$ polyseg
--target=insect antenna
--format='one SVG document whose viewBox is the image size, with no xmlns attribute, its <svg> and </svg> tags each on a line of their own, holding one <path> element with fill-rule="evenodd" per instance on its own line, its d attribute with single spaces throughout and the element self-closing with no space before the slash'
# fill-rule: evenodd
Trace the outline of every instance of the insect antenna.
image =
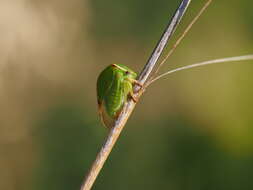
<svg viewBox="0 0 253 190">
<path fill-rule="evenodd" d="M 170 50 L 166 56 L 158 66 L 155 72 L 154 71 L 154 75 L 157 74 L 157 73 L 161 67 L 167 60 L 172 54 L 183 39 L 190 30 L 192 27 L 204 12 L 208 7 L 212 1 L 213 0 L 208 0 L 199 12 L 190 23 L 184 31 L 182 35 L 178 38 L 176 42 Z M 151 76 L 150 82 L 153 78 Z"/>
</svg>

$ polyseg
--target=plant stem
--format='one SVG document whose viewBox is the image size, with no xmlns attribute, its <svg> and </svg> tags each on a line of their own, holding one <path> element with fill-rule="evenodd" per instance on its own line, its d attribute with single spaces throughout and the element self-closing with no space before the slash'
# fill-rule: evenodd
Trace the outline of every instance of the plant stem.
<svg viewBox="0 0 253 190">
<path fill-rule="evenodd" d="M 105 142 L 92 165 L 81 187 L 81 190 L 90 190 L 104 164 L 116 142 L 127 121 L 135 107 L 136 103 L 132 100 L 128 100 L 124 106 L 122 111 L 120 115 L 115 122 L 114 126 L 111 129 L 107 137 Z M 143 85 L 147 80 L 150 76 L 162 52 L 168 41 L 174 32 L 176 28 L 184 14 L 191 0 L 182 0 L 182 1 L 179 7 L 176 11 L 173 17 L 156 46 L 149 59 L 147 63 L 144 67 L 138 78 L 139 83 Z M 142 95 L 145 89 L 135 86 L 135 91 L 138 91 L 134 94 L 139 98 Z"/>
</svg>

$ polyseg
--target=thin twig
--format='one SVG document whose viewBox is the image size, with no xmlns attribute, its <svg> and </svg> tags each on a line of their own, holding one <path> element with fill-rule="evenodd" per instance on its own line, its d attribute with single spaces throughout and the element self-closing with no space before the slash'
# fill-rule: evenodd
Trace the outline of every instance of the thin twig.
<svg viewBox="0 0 253 190">
<path fill-rule="evenodd" d="M 249 55 L 248 55 L 232 57 L 218 59 L 206 61 L 189 65 L 178 68 L 171 70 L 168 71 L 160 75 L 148 82 L 146 86 L 144 87 L 147 87 L 152 83 L 166 76 L 167 75 L 174 73 L 179 71 L 186 70 L 197 67 L 199 67 L 207 65 L 215 64 L 219 63 L 234 62 L 250 60 L 253 60 L 253 54 Z"/>
<path fill-rule="evenodd" d="M 105 162 L 110 153 L 120 134 L 124 127 L 134 108 L 136 104 L 132 100 L 128 100 L 123 109 L 120 115 L 115 122 L 114 127 L 110 131 L 104 145 L 103 146 L 98 154 L 89 171 L 81 186 L 81 190 L 90 190 Z M 181 4 L 175 13 L 170 23 L 166 28 L 166 29 L 150 57 L 142 72 L 139 74 L 138 80 L 140 84 L 144 84 L 147 80 L 151 73 L 167 42 L 175 30 L 180 21 L 184 14 L 191 0 L 182 0 Z M 145 89 L 141 89 L 135 94 L 139 97 L 141 96 Z M 134 88 L 137 90 L 137 87 Z"/>
<path fill-rule="evenodd" d="M 208 0 L 206 3 L 199 12 L 194 18 L 184 31 L 180 37 L 178 39 L 166 56 L 158 66 L 154 74 L 156 74 L 162 66 L 172 54 L 180 43 L 190 30 L 195 23 L 208 7 L 211 4 L 212 0 Z"/>
<path fill-rule="evenodd" d="M 147 63 L 141 73 L 139 77 L 139 80 L 141 84 L 144 84 L 149 76 L 150 76 L 150 74 L 153 70 L 162 52 L 168 41 L 174 32 L 181 20 L 183 16 L 191 1 L 192 0 L 182 0 L 182 1 L 179 7 L 172 18 L 162 36 L 154 50 L 151 55 Z"/>
</svg>

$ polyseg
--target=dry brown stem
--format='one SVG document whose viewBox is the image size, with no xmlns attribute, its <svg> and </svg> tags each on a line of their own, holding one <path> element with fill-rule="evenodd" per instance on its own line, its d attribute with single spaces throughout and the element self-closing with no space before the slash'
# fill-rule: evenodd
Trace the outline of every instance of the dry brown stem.
<svg viewBox="0 0 253 190">
<path fill-rule="evenodd" d="M 116 142 L 127 121 L 135 107 L 136 103 L 129 99 L 126 103 L 120 115 L 115 122 L 114 126 L 111 129 L 107 137 L 105 142 L 92 165 L 81 187 L 81 190 L 90 190 L 98 175 Z M 151 55 L 147 63 L 144 67 L 138 78 L 139 83 L 143 85 L 146 83 L 152 72 L 163 50 L 171 36 L 174 32 L 176 28 L 184 14 L 191 0 L 182 0 L 180 5 L 169 24 L 166 28 L 162 36 Z M 141 88 L 135 85 L 135 95 L 139 98 L 144 92 L 145 88 Z"/>
</svg>

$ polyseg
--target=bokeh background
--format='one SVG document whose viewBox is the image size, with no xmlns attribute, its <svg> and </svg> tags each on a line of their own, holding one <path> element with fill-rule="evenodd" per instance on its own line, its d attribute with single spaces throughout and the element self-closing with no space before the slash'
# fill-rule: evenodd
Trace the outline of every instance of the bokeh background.
<svg viewBox="0 0 253 190">
<path fill-rule="evenodd" d="M 0 190 L 78 190 L 82 180 L 107 134 L 107 130 L 100 123 L 97 112 L 95 85 L 98 74 L 107 65 L 113 63 L 123 63 L 137 71 L 141 70 L 171 16 L 181 0 L 103 0 L 0 0 Z M 147 91 L 136 108 L 120 138 L 97 180 L 94 189 L 111 189 L 126 190 L 130 189 L 217 190 L 249 190 L 253 189 L 253 100 L 252 76 L 253 68 L 252 61 L 247 62 L 216 65 L 181 72 L 170 76 L 153 84 Z M 205 60 L 253 53 L 253 4 L 252 0 L 231 1 L 219 0 L 214 2 L 196 24 L 161 71 Z M 194 0 L 166 52 L 204 3 L 204 0 Z"/>
</svg>

